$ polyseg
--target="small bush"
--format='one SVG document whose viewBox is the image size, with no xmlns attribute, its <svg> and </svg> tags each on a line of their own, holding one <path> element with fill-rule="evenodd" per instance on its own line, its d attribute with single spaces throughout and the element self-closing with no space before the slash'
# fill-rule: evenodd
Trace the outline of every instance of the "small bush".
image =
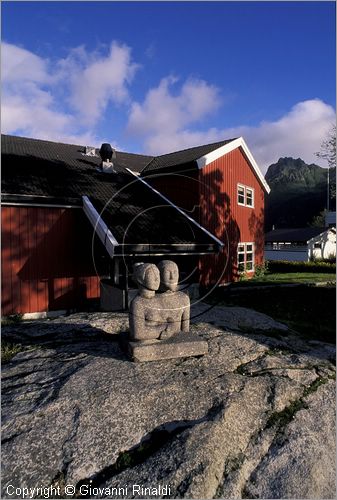
<svg viewBox="0 0 337 500">
<path fill-rule="evenodd" d="M 248 274 L 244 271 L 239 271 L 238 274 L 238 281 L 242 282 L 247 281 L 250 279 Z"/>
<path fill-rule="evenodd" d="M 23 351 L 24 347 L 20 344 L 16 344 L 9 342 L 5 341 L 1 341 L 1 363 L 4 364 L 8 363 L 16 354 Z"/>
<path fill-rule="evenodd" d="M 269 271 L 269 267 L 268 262 L 264 262 L 264 263 L 260 265 L 256 265 L 255 268 L 254 274 L 254 278 L 258 278 L 262 277 Z"/>
<path fill-rule="evenodd" d="M 1 318 L 1 325 L 3 326 L 12 325 L 21 322 L 22 320 L 23 315 L 19 313 L 18 314 L 8 315 L 10 316 L 5 316 Z"/>
<path fill-rule="evenodd" d="M 268 271 L 271 273 L 311 272 L 312 273 L 336 273 L 336 262 L 316 261 L 303 262 L 287 261 L 268 261 Z"/>
</svg>

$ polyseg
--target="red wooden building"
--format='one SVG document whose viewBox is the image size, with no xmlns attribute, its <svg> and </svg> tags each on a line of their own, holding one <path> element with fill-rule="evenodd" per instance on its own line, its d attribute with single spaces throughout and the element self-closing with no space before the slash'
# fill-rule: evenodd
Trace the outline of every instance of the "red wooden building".
<svg viewBox="0 0 337 500">
<path fill-rule="evenodd" d="M 90 301 L 99 299 L 101 278 L 109 278 L 116 287 L 127 288 L 130 284 L 129 276 L 135 261 L 157 261 L 169 256 L 179 264 L 184 282 L 197 281 L 206 286 L 227 283 L 237 278 L 238 269 L 253 274 L 255 266 L 263 262 L 263 228 L 264 192 L 269 189 L 249 150 L 241 138 L 155 157 L 116 152 L 112 160 L 114 167 L 111 174 L 103 173 L 97 150 L 84 147 L 2 135 L 2 315 L 45 311 L 87 309 Z"/>
<path fill-rule="evenodd" d="M 223 242 L 224 246 L 219 254 L 199 257 L 199 280 L 202 285 L 207 286 L 235 281 L 240 273 L 246 273 L 248 277 L 254 274 L 255 267 L 263 264 L 264 254 L 264 196 L 270 189 L 243 138 L 238 138 L 162 156 L 153 160 L 142 171 L 142 176 L 147 177 L 148 181 L 175 203 L 189 213 L 204 227 Z"/>
</svg>

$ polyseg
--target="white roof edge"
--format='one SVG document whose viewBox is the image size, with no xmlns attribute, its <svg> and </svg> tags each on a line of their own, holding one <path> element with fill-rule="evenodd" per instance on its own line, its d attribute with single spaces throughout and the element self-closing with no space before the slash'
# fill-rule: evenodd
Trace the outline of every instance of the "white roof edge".
<svg viewBox="0 0 337 500">
<path fill-rule="evenodd" d="M 165 196 L 153 187 L 141 177 L 138 177 L 133 171 L 128 168 L 126 168 L 127 171 L 133 175 L 141 182 L 151 189 L 151 190 L 157 194 L 184 216 L 200 229 L 213 239 L 218 244 L 222 247 L 224 246 L 224 243 L 216 237 L 206 229 L 198 223 L 191 217 L 188 215 L 181 209 Z"/>
<path fill-rule="evenodd" d="M 105 247 L 111 258 L 114 256 L 114 250 L 116 246 L 120 246 L 118 242 L 95 208 L 88 197 L 89 196 L 82 196 L 83 204 L 83 209 L 99 238 Z"/>
<path fill-rule="evenodd" d="M 267 193 L 270 193 L 270 188 L 254 158 L 242 136 L 228 143 L 203 156 L 197 160 L 198 168 L 201 169 L 222 156 L 240 147 L 241 147 L 245 154 L 248 160 L 260 181 Z"/>
<path fill-rule="evenodd" d="M 323 231 L 314 236 L 309 239 L 308 239 L 306 243 L 308 243 L 318 237 L 322 235 L 327 232 L 331 231 L 335 231 L 336 233 L 336 228 L 332 227 L 325 227 Z"/>
</svg>

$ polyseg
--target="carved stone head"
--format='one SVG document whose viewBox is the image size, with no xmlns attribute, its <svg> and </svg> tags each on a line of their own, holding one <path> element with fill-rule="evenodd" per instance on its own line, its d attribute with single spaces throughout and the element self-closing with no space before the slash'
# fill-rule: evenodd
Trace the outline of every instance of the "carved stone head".
<svg viewBox="0 0 337 500">
<path fill-rule="evenodd" d="M 133 277 L 137 284 L 139 288 L 144 288 L 148 290 L 154 291 L 158 290 L 160 283 L 160 274 L 158 269 L 155 264 L 147 263 L 143 263 L 134 266 L 134 270 Z"/>
<path fill-rule="evenodd" d="M 177 265 L 175 262 L 168 260 L 164 260 L 159 262 L 158 267 L 160 274 L 160 291 L 176 291 L 179 279 L 179 270 Z"/>
</svg>

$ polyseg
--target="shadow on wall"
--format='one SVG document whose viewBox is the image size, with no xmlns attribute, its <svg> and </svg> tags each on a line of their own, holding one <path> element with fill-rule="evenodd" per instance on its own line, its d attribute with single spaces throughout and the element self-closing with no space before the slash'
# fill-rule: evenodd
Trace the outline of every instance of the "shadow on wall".
<svg viewBox="0 0 337 500">
<path fill-rule="evenodd" d="M 238 277 L 237 260 L 237 247 L 240 240 L 240 230 L 231 210 L 231 200 L 229 194 L 224 191 L 224 177 L 221 171 L 218 169 L 214 171 L 206 174 L 202 173 L 200 181 L 200 224 L 206 228 L 219 239 L 225 243 L 225 247 L 218 255 L 204 256 L 200 258 L 200 281 L 203 286 L 225 283 L 234 280 Z"/>
<path fill-rule="evenodd" d="M 3 274 L 2 284 L 3 288 L 2 305 L 4 315 L 18 313 L 65 309 L 84 308 L 88 299 L 97 297 L 99 292 L 99 279 L 96 275 L 92 254 L 92 231 L 89 223 L 80 209 L 52 209 L 32 207 L 11 207 L 3 219 L 2 233 L 3 241 L 3 260 L 2 264 Z M 95 242 L 94 247 L 97 256 L 103 255 L 99 242 Z M 102 263 L 97 257 L 98 271 L 102 271 Z"/>
<path fill-rule="evenodd" d="M 261 207 L 259 215 L 257 217 L 255 211 L 252 212 L 248 220 L 249 231 L 252 235 L 253 240 L 255 244 L 255 265 L 262 265 L 264 261 L 264 209 Z"/>
</svg>

